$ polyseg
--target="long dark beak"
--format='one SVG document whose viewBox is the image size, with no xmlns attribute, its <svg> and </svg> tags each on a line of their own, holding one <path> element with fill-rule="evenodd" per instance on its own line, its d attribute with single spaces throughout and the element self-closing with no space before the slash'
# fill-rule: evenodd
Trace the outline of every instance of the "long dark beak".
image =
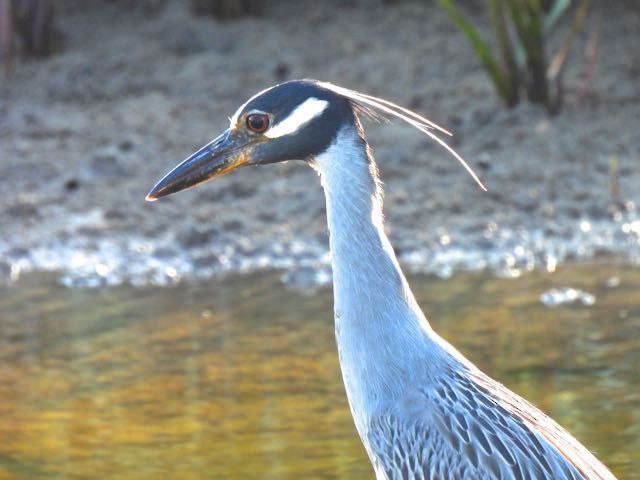
<svg viewBox="0 0 640 480">
<path fill-rule="evenodd" d="M 245 138 L 234 135 L 228 130 L 179 164 L 162 178 L 151 190 L 146 197 L 146 201 L 153 201 L 173 193 L 195 186 L 213 178 L 221 176 L 249 163 L 250 149 Z"/>
</svg>

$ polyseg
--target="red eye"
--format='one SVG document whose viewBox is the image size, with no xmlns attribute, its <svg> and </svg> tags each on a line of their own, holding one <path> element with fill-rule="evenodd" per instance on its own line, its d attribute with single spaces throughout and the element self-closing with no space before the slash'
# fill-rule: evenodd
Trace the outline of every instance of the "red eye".
<svg viewBox="0 0 640 480">
<path fill-rule="evenodd" d="M 246 124 L 248 128 L 252 131 L 256 133 L 264 133 L 268 129 L 269 125 L 269 115 L 262 113 L 255 113 L 249 114 L 246 118 Z"/>
</svg>

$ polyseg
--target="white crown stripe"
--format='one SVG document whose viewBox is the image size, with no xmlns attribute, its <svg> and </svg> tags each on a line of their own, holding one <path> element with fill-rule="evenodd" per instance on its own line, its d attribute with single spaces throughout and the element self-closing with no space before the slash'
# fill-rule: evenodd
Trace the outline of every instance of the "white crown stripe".
<svg viewBox="0 0 640 480">
<path fill-rule="evenodd" d="M 293 133 L 312 120 L 320 115 L 328 106 L 330 102 L 313 97 L 311 97 L 297 107 L 284 119 L 267 130 L 264 135 L 269 138 L 276 138 Z"/>
</svg>

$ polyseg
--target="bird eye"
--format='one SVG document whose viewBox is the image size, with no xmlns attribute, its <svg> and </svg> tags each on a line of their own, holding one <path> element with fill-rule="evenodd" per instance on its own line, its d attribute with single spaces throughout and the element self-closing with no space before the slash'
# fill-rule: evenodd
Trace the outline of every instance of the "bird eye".
<svg viewBox="0 0 640 480">
<path fill-rule="evenodd" d="M 269 115 L 262 113 L 255 113 L 249 114 L 246 118 L 246 124 L 248 129 L 256 133 L 264 133 L 269 126 Z"/>
</svg>

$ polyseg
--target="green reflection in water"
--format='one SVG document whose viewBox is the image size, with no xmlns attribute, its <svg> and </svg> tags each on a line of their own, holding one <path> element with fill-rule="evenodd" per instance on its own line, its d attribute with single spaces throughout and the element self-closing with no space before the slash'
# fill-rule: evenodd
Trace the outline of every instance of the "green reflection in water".
<svg viewBox="0 0 640 480">
<path fill-rule="evenodd" d="M 173 288 L 70 290 L 55 286 L 49 277 L 31 276 L 0 291 L 0 479 L 154 479 L 161 478 L 370 479 L 373 474 L 353 427 L 343 390 L 334 343 L 330 293 L 327 289 L 310 296 L 287 291 L 272 274 L 219 280 L 206 285 L 183 285 Z M 566 266 L 553 275 L 536 273 L 511 281 L 480 274 L 461 274 L 446 281 L 414 277 L 413 288 L 435 328 L 484 370 L 544 409 L 585 443 L 623 479 L 635 476 L 640 464 L 640 270 L 612 263 Z M 573 286 L 597 295 L 596 306 L 544 308 L 538 300 L 541 293 L 554 286 Z M 606 286 L 611 277 L 619 278 L 619 286 Z"/>
</svg>

